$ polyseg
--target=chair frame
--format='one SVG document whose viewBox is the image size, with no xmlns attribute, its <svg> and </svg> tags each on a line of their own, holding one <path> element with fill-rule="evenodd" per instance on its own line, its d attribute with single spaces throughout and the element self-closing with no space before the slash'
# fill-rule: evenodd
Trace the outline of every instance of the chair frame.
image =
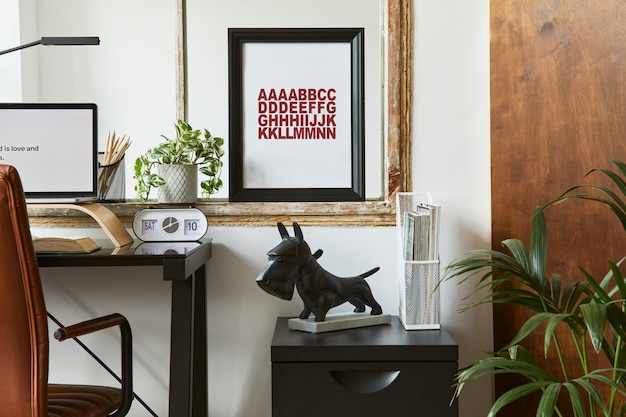
<svg viewBox="0 0 626 417">
<path fill-rule="evenodd" d="M 119 326 L 121 335 L 121 352 L 122 374 L 121 378 L 122 400 L 119 408 L 108 417 L 118 417 L 125 416 L 130 409 L 134 396 L 132 379 L 132 334 L 130 325 L 127 319 L 119 313 L 114 313 L 109 315 L 85 321 L 65 327 L 62 327 L 55 331 L 54 336 L 60 342 L 71 339 L 115 326 Z"/>
</svg>

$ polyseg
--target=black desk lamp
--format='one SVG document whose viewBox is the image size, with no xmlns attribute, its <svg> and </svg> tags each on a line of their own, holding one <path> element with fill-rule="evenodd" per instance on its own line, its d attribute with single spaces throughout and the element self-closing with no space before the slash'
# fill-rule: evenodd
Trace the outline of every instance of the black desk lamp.
<svg viewBox="0 0 626 417">
<path fill-rule="evenodd" d="M 67 208 L 80 210 L 88 214 L 96 220 L 117 247 L 121 247 L 133 242 L 133 239 L 112 212 L 106 207 L 95 204 L 88 204 L 84 205 L 76 204 L 39 204 L 39 207 L 60 208 Z M 5 50 L 0 51 L 1 55 L 41 44 L 42 45 L 100 45 L 99 37 L 43 37 L 39 40 Z"/>
<path fill-rule="evenodd" d="M 40 44 L 43 45 L 99 45 L 100 43 L 99 37 L 43 37 L 39 40 L 35 41 L 22 45 L 12 48 L 0 51 L 0 55 L 12 52 L 23 49 Z"/>
</svg>

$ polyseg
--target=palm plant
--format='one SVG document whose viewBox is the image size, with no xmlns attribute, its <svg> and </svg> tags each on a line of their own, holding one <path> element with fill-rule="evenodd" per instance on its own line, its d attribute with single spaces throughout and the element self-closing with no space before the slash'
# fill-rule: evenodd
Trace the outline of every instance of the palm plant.
<svg viewBox="0 0 626 417">
<path fill-rule="evenodd" d="M 595 169 L 588 173 L 600 172 L 607 176 L 617 188 L 616 192 L 605 186 L 594 184 L 583 184 L 571 188 L 547 205 L 535 209 L 528 251 L 519 239 L 507 239 L 501 243 L 508 253 L 492 250 L 477 250 L 468 252 L 447 266 L 442 281 L 457 278 L 462 282 L 478 275 L 474 288 L 476 294 L 484 294 L 465 309 L 488 303 L 520 306 L 531 314 L 508 344 L 459 372 L 455 395 L 459 396 L 465 384 L 480 377 L 502 374 L 515 374 L 524 376 L 527 381 L 501 395 L 494 403 L 488 416 L 495 416 L 503 407 L 537 392 L 540 396 L 536 416 L 563 416 L 565 412 L 556 402 L 561 395 L 569 398 L 568 406 L 575 417 L 604 415 L 609 417 L 626 415 L 626 404 L 619 400 L 618 394 L 626 395 L 626 358 L 624 353 L 626 337 L 626 282 L 619 268 L 626 257 L 616 262 L 609 261 L 607 274 L 598 281 L 580 266 L 581 279 L 565 284 L 559 275 L 547 276 L 547 237 L 544 210 L 570 199 L 592 200 L 608 206 L 618 217 L 626 231 L 626 165 L 618 161 L 611 161 L 618 167 L 618 173 L 607 169 Z M 541 367 L 523 343 L 529 334 L 544 330 L 544 357 L 554 350 L 560 364 L 560 374 L 554 374 Z M 563 357 L 562 337 L 571 337 L 582 371 L 580 375 L 570 375 L 565 364 L 576 358 Z M 589 358 L 593 353 L 586 347 L 589 340 L 596 354 L 602 353 L 610 363 L 609 368 L 591 369 Z M 608 397 L 602 395 L 601 385 L 608 386 Z M 557 332 L 557 328 L 564 328 L 565 332 Z"/>
</svg>

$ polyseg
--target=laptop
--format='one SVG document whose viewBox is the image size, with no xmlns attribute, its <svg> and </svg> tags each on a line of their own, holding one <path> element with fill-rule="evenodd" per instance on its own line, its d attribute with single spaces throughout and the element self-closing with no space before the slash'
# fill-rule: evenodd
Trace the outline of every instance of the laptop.
<svg viewBox="0 0 626 417">
<path fill-rule="evenodd" d="M 92 103 L 0 103 L 0 164 L 8 164 L 16 167 L 20 175 L 28 203 L 72 203 L 97 201 L 97 106 Z"/>
</svg>

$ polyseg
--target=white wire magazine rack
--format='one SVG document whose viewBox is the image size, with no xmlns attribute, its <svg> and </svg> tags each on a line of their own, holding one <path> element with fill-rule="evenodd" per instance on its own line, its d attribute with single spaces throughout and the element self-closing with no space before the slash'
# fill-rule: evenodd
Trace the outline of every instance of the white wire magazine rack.
<svg viewBox="0 0 626 417">
<path fill-rule="evenodd" d="M 406 330 L 419 330 L 440 329 L 440 296 L 438 285 L 440 277 L 439 244 L 439 213 L 438 206 L 433 205 L 430 193 L 422 193 L 403 192 L 397 193 L 396 220 L 398 251 L 399 318 Z M 426 208 L 431 208 L 430 213 L 426 212 Z"/>
</svg>

